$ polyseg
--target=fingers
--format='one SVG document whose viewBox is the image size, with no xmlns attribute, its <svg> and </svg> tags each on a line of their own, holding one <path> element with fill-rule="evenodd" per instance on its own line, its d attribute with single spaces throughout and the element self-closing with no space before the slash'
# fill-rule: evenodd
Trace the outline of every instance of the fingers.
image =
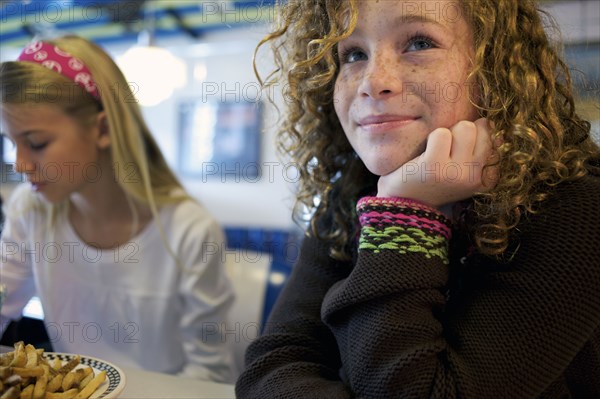
<svg viewBox="0 0 600 399">
<path fill-rule="evenodd" d="M 428 137 L 426 149 L 424 154 L 425 160 L 444 160 L 450 157 L 453 139 L 453 135 L 449 129 L 439 128 L 431 132 Z"/>
<path fill-rule="evenodd" d="M 471 181 L 478 190 L 484 191 L 488 191 L 494 187 L 498 180 L 498 172 L 497 167 L 484 167 L 495 163 L 496 159 L 492 139 L 492 128 L 488 120 L 483 117 L 473 122 L 467 121 L 460 121 L 451 128 L 452 138 L 451 160 L 468 168 Z"/>
<path fill-rule="evenodd" d="M 492 148 L 491 135 L 491 129 L 488 120 L 484 118 L 480 118 L 474 122 L 468 121 L 460 121 L 449 129 L 439 128 L 430 133 L 427 143 L 425 154 L 426 159 L 445 159 L 449 158 L 457 162 L 478 159 L 485 160 L 490 154 Z"/>
<path fill-rule="evenodd" d="M 453 141 L 452 144 L 451 157 L 456 162 L 469 162 L 470 164 L 477 163 L 482 167 L 487 164 L 490 158 L 493 154 L 493 149 L 491 135 L 492 134 L 491 127 L 488 120 L 484 118 L 480 118 L 474 122 L 466 121 L 459 122 L 451 128 Z"/>
<path fill-rule="evenodd" d="M 467 121 L 460 121 L 451 128 L 452 136 L 452 149 L 450 155 L 454 161 L 461 162 L 470 161 L 473 157 L 474 150 L 476 146 L 478 134 L 477 127 L 473 122 Z"/>
</svg>

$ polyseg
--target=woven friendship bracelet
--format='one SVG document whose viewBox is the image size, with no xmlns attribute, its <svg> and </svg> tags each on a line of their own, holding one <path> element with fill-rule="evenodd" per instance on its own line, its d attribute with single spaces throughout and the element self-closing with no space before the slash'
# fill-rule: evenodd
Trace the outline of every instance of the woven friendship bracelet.
<svg viewBox="0 0 600 399">
<path fill-rule="evenodd" d="M 359 250 L 368 250 L 377 253 L 383 250 L 392 250 L 403 254 L 411 252 L 416 253 L 422 253 L 426 258 L 440 257 L 444 263 L 448 263 L 448 242 L 451 237 L 450 221 L 442 214 L 436 210 L 418 202 L 400 198 L 363 197 L 357 204 L 357 209 L 362 228 L 359 244 Z"/>
</svg>

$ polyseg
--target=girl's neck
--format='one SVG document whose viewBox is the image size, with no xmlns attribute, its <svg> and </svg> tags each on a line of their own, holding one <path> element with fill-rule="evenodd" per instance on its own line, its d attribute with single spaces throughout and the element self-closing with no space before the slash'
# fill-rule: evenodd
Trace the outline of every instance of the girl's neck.
<svg viewBox="0 0 600 399">
<path fill-rule="evenodd" d="M 81 239 L 90 245 L 102 248 L 110 248 L 125 244 L 141 231 L 152 219 L 152 214 L 149 207 L 127 196 L 123 189 L 112 176 L 112 173 L 104 173 L 98 181 L 90 182 L 78 192 L 71 195 L 68 215 L 70 223 Z"/>
<path fill-rule="evenodd" d="M 127 219 L 131 216 L 132 211 L 130 201 L 122 188 L 117 184 L 103 184 L 97 181 L 93 187 L 77 193 L 73 193 L 70 197 L 70 207 L 71 211 L 77 213 L 81 219 L 86 219 L 90 221 L 97 222 Z"/>
</svg>

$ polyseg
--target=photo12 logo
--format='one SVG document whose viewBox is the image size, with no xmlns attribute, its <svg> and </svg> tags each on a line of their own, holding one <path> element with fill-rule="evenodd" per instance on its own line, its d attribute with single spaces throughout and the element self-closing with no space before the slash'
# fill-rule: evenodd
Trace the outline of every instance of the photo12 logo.
<svg viewBox="0 0 600 399">
<path fill-rule="evenodd" d="M 33 262 L 38 263 L 43 262 L 51 264 L 62 263 L 68 263 L 73 264 L 81 260 L 87 263 L 97 263 L 108 256 L 113 263 L 120 263 L 135 264 L 140 263 L 140 250 L 139 245 L 135 242 L 130 242 L 120 245 L 115 244 L 112 249 L 104 249 L 88 245 L 84 245 L 79 242 L 18 242 L 2 241 L 0 247 L 0 262 L 8 262 L 10 258 L 22 263 L 29 262 Z"/>
<path fill-rule="evenodd" d="M 106 8 L 101 7 L 101 1 L 80 1 L 76 0 L 72 1 L 65 0 L 51 1 L 21 1 L 11 0 L 2 2 L 2 17 L 1 22 L 6 23 L 15 19 L 19 21 L 23 24 L 32 23 L 44 23 L 51 24 L 71 22 L 83 22 L 90 23 L 105 20 L 109 17 L 108 12 Z M 112 13 L 117 15 L 129 12 L 135 6 L 134 2 L 118 2 L 119 4 Z"/>
<path fill-rule="evenodd" d="M 68 161 L 63 163 L 51 162 L 43 164 L 36 164 L 26 175 L 18 172 L 23 169 L 23 165 L 15 162 L 2 164 L 2 174 L 1 178 L 3 183 L 10 182 L 22 182 L 31 181 L 35 182 L 56 183 L 60 181 L 66 181 L 72 183 L 76 181 L 84 181 L 88 183 L 96 183 L 102 178 L 103 172 L 99 164 L 94 162 L 86 163 L 72 162 Z M 133 162 L 125 163 L 114 162 L 112 170 L 113 176 L 116 182 L 128 184 L 139 183 L 140 179 L 138 168 Z"/>
<path fill-rule="evenodd" d="M 81 322 L 77 321 L 67 322 L 60 322 L 46 321 L 45 324 L 50 343 L 65 342 L 72 344 L 78 342 L 83 342 L 87 344 L 93 344 L 102 340 L 117 343 L 132 344 L 139 343 L 139 339 L 138 335 L 140 330 L 139 326 L 133 322 L 122 323 L 118 322 L 114 322 L 113 324 L 104 326 L 97 322 Z"/>
</svg>

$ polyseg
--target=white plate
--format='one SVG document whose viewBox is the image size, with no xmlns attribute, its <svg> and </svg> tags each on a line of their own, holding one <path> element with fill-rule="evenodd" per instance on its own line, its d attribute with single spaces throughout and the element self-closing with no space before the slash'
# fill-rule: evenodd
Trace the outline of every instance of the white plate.
<svg viewBox="0 0 600 399">
<path fill-rule="evenodd" d="M 106 371 L 106 379 L 99 387 L 89 399 L 112 399 L 117 398 L 118 394 L 124 389 L 126 381 L 124 373 L 116 366 L 103 360 L 93 357 L 80 355 L 80 364 L 76 368 L 88 366 L 92 368 L 95 374 L 99 373 L 101 371 Z M 43 356 L 49 361 L 52 361 L 57 358 L 61 360 L 64 363 L 69 361 L 78 355 L 72 354 L 49 352 L 44 352 Z"/>
</svg>

